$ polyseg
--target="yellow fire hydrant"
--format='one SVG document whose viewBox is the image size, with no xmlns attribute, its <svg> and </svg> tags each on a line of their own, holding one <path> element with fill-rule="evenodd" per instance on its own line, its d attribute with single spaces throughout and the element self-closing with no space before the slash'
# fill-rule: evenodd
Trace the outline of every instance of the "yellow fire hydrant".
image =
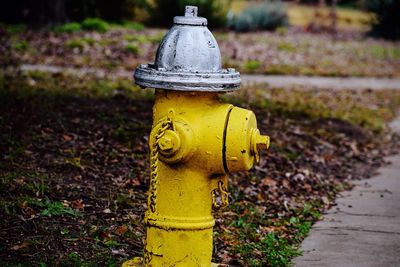
<svg viewBox="0 0 400 267">
<path fill-rule="evenodd" d="M 150 186 L 148 200 L 148 210 L 145 216 L 147 232 L 144 257 L 125 262 L 122 266 L 185 266 L 189 267 L 200 266 L 211 266 L 213 226 L 215 222 L 211 212 L 228 206 L 227 173 L 249 170 L 258 159 L 259 149 L 269 147 L 269 137 L 260 135 L 254 112 L 220 102 L 218 94 L 238 89 L 240 85 L 240 74 L 233 69 L 222 69 L 220 52 L 216 40 L 206 26 L 208 20 L 197 16 L 197 7 L 186 6 L 185 16 L 174 17 L 174 25 L 163 39 L 158 49 L 155 63 L 138 67 L 134 75 L 136 83 L 143 87 L 156 88 L 155 103 L 153 109 L 153 127 L 149 138 L 150 150 Z"/>
</svg>

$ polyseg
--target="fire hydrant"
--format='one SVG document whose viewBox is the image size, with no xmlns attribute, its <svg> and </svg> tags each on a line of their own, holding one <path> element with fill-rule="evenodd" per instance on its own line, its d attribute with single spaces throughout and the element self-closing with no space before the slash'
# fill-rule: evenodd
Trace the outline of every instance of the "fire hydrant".
<svg viewBox="0 0 400 267">
<path fill-rule="evenodd" d="M 156 88 L 153 111 L 153 125 L 149 140 L 150 152 L 150 186 L 148 198 L 148 210 L 145 216 L 147 232 L 144 257 L 125 262 L 122 266 L 188 266 L 217 266 L 211 262 L 213 248 L 212 243 L 214 221 L 212 211 L 228 206 L 227 173 L 249 170 L 258 159 L 260 149 L 269 147 L 269 137 L 260 135 L 255 116 L 251 111 L 220 102 L 218 94 L 238 89 L 240 85 L 240 74 L 233 69 L 222 69 L 220 52 L 216 40 L 206 26 L 208 20 L 197 16 L 197 6 L 186 6 L 185 15 L 175 17 L 173 26 L 162 40 L 157 52 L 155 64 L 142 64 L 136 70 L 134 76 L 136 83 L 142 87 Z"/>
</svg>

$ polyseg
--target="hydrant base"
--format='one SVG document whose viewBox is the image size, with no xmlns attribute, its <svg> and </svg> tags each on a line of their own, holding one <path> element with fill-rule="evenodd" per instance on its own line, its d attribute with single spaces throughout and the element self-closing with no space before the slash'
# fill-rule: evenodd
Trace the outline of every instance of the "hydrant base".
<svg viewBox="0 0 400 267">
<path fill-rule="evenodd" d="M 144 267 L 143 264 L 143 258 L 137 257 L 133 258 L 135 259 L 125 261 L 121 266 L 122 267 Z M 227 267 L 229 266 L 225 264 L 211 263 L 211 266 L 209 267 Z"/>
<path fill-rule="evenodd" d="M 143 265 L 143 258 L 137 257 L 133 258 L 135 259 L 128 260 L 122 263 L 121 267 L 142 267 Z"/>
</svg>

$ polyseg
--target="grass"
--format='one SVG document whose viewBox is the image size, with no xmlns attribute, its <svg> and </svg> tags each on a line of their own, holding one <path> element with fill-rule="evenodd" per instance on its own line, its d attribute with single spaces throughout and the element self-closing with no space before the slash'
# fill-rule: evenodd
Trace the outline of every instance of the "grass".
<svg viewBox="0 0 400 267">
<path fill-rule="evenodd" d="M 13 43 L 12 46 L 15 50 L 19 51 L 23 51 L 27 49 L 29 45 L 27 41 L 23 40 L 23 41 Z"/>
<path fill-rule="evenodd" d="M 44 196 L 47 192 L 48 189 L 47 184 L 47 179 L 48 179 L 47 175 L 36 172 L 25 172 L 15 172 L 5 173 L 1 174 L 0 179 L 0 191 L 4 191 L 8 188 L 10 184 L 14 183 L 18 186 L 18 190 L 22 190 L 30 194 L 38 196 Z"/>
<path fill-rule="evenodd" d="M 338 20 L 338 25 L 337 25 L 339 29 L 347 29 L 360 30 L 364 31 L 368 29 L 368 24 L 372 18 L 372 14 L 359 10 L 339 7 L 337 8 Z M 303 27 L 311 23 L 315 18 L 315 13 L 317 10 L 315 7 L 309 5 L 295 4 L 287 4 L 287 10 L 290 24 L 295 26 L 299 26 Z M 237 14 L 244 10 L 252 1 L 236 0 L 232 2 L 231 12 Z M 325 7 L 318 10 L 319 14 L 320 18 L 328 18 L 330 10 L 329 7 Z"/>
<path fill-rule="evenodd" d="M 72 74 L 58 73 L 52 74 L 40 71 L 30 71 L 20 75 L 21 74 L 9 73 L 5 74 L 0 72 L 0 84 L 4 83 L 4 85 L 13 91 L 22 91 L 28 98 L 30 94 L 40 94 L 42 88 L 46 88 L 46 97 L 55 97 L 59 94 L 68 94 L 76 96 L 85 97 L 105 98 L 114 96 L 120 94 L 132 97 L 138 99 L 147 99 L 152 98 L 153 90 L 143 90 L 136 86 L 128 79 L 113 79 L 112 77 L 100 79 L 96 77 L 88 75 L 79 77 Z M 1 105 L 2 98 L 0 98 L 0 103 Z M 4 90 L 2 93 L 7 94 Z M 3 99 L 7 98 L 5 95 Z"/>
<path fill-rule="evenodd" d="M 105 21 L 99 18 L 86 18 L 81 24 L 83 29 L 91 31 L 97 31 L 103 33 L 107 32 L 107 31 L 109 28 L 109 24 Z"/>
<path fill-rule="evenodd" d="M 243 64 L 243 68 L 247 71 L 245 72 L 252 73 L 256 71 L 256 70 L 260 68 L 262 64 L 257 60 L 250 60 L 246 62 Z"/>
<path fill-rule="evenodd" d="M 281 267 L 290 266 L 290 262 L 293 257 L 302 255 L 298 248 L 300 243 L 308 234 L 311 228 L 312 222 L 318 219 L 320 215 L 318 208 L 322 206 L 316 202 L 314 203 L 306 203 L 303 209 L 291 210 L 293 216 L 277 219 L 265 214 L 253 204 L 249 204 L 249 206 L 235 206 L 235 204 L 231 208 L 238 214 L 243 214 L 237 217 L 229 226 L 233 234 L 237 244 L 234 248 L 234 253 L 240 254 L 247 266 L 264 266 Z M 289 231 L 290 238 L 286 235 Z"/>
<path fill-rule="evenodd" d="M 125 48 L 126 48 L 126 50 L 135 55 L 138 55 L 140 50 L 139 51 L 139 47 L 137 45 L 130 43 L 131 44 L 127 44 Z"/>
<path fill-rule="evenodd" d="M 0 105 L 5 101 L 20 101 L 16 107 L 23 106 L 36 112 L 40 115 L 39 110 L 53 115 L 61 110 L 51 109 L 61 97 L 72 97 L 70 104 L 85 98 L 99 99 L 110 98 L 117 100 L 128 98 L 138 100 L 138 102 L 117 102 L 118 106 L 123 106 L 124 116 L 117 111 L 111 109 L 109 114 L 103 113 L 110 108 L 109 102 L 97 105 L 104 105 L 100 112 L 94 105 L 83 105 L 90 107 L 71 114 L 77 107 L 68 109 L 64 116 L 71 116 L 60 120 L 62 132 L 80 131 L 80 138 L 92 135 L 91 129 L 79 124 L 96 119 L 100 120 L 94 128 L 97 132 L 100 125 L 109 125 L 101 136 L 96 136 L 95 140 L 104 139 L 109 150 L 93 150 L 95 160 L 107 165 L 102 170 L 98 165 L 89 165 L 86 143 L 92 143 L 83 139 L 84 148 L 80 152 L 74 149 L 79 147 L 79 143 L 54 153 L 62 153 L 69 164 L 60 166 L 66 176 L 72 173 L 70 180 L 65 180 L 64 186 L 73 183 L 84 186 L 79 177 L 85 169 L 105 180 L 114 164 L 124 164 L 132 168 L 132 173 L 124 177 L 127 182 L 131 177 L 144 175 L 139 166 L 146 168 L 147 152 L 135 147 L 124 156 L 120 156 L 118 151 L 127 149 L 121 142 L 133 141 L 134 147 L 138 144 L 137 140 L 150 131 L 150 121 L 143 122 L 137 104 L 142 99 L 152 98 L 152 90 L 140 90 L 128 80 L 107 77 L 101 79 L 89 76 L 81 77 L 63 74 L 51 74 L 40 72 L 29 72 L 24 74 L 2 73 L 0 83 L 12 93 L 1 92 Z M 125 249 L 132 256 L 131 252 L 127 248 L 133 246 L 142 248 L 141 240 L 143 233 L 132 226 L 131 222 L 138 225 L 140 216 L 130 218 L 124 211 L 138 212 L 145 200 L 139 201 L 136 197 L 144 196 L 144 184 L 132 190 L 131 185 L 111 197 L 113 190 L 120 190 L 113 184 L 119 182 L 120 173 L 127 173 L 126 169 L 115 167 L 117 175 L 108 180 L 110 184 L 103 183 L 97 178 L 92 178 L 97 188 L 105 184 L 107 197 L 99 201 L 99 188 L 92 196 L 89 184 L 78 198 L 82 198 L 88 206 L 79 213 L 72 209 L 72 202 L 61 201 L 62 197 L 55 197 L 56 187 L 56 175 L 51 175 L 54 188 L 48 189 L 48 177 L 38 172 L 12 172 L 0 178 L 0 186 L 8 186 L 16 181 L 19 199 L 14 202 L 15 209 L 25 208 L 33 208 L 36 213 L 35 220 L 42 220 L 39 225 L 55 225 L 56 229 L 48 234 L 64 241 L 57 259 L 45 258 L 44 250 L 30 250 L 39 254 L 35 262 L 42 261 L 54 263 L 60 259 L 67 266 L 96 266 L 100 261 L 102 266 L 115 266 L 124 256 L 112 254 L 116 251 Z M 289 266 L 291 258 L 300 254 L 298 248 L 300 243 L 308 233 L 313 222 L 319 218 L 324 205 L 319 201 L 312 201 L 299 198 L 292 202 L 298 206 L 286 206 L 285 215 L 267 209 L 272 206 L 269 201 L 261 202 L 254 201 L 255 195 L 251 196 L 252 202 L 248 201 L 249 193 L 238 186 L 231 186 L 231 195 L 234 200 L 226 213 L 216 215 L 221 218 L 215 244 L 221 245 L 223 239 L 229 244 L 230 254 L 239 259 L 238 266 Z M 291 90 L 265 88 L 243 87 L 239 93 L 223 96 L 226 101 L 261 110 L 266 117 L 274 117 L 278 120 L 305 121 L 317 120 L 321 118 L 342 118 L 367 128 L 379 131 L 386 121 L 393 117 L 396 109 L 400 104 L 399 92 L 369 91 L 340 91 L 295 89 Z M 279 154 L 294 161 L 299 157 L 299 153 L 284 146 L 276 140 L 271 148 L 270 162 Z M 13 134 L 12 142 L 6 144 L 18 153 L 26 152 L 24 144 Z M 256 188 L 266 173 L 256 174 L 252 176 L 242 180 L 250 181 Z M 346 186 L 338 185 L 328 194 L 334 194 Z M 36 103 L 30 99 L 31 95 L 40 95 Z M 97 221 L 90 221 L 94 214 L 102 217 Z M 23 181 L 30 186 L 21 186 L 21 176 L 27 177 Z M 263 117 L 259 116 L 259 126 L 265 125 Z M 88 246 L 77 247 L 74 243 L 81 244 L 88 241 Z M 126 119 L 139 116 L 139 121 L 130 121 Z M 317 133 L 321 135 L 330 134 L 322 129 Z M 105 207 L 110 209 L 113 213 L 103 213 Z M 309 190 L 319 190 L 312 183 Z M 52 123 L 59 123 L 53 119 L 50 127 L 58 128 Z M 288 131 L 294 126 L 299 124 L 288 124 Z M 279 192 L 285 195 L 284 188 L 279 188 Z M 77 116 L 81 122 L 72 122 Z M 55 138 L 61 138 L 56 130 Z M 150 114 L 151 104 L 146 107 Z M 120 236 L 129 237 L 129 242 Z M 69 220 L 74 223 L 69 224 L 63 223 Z M 59 222 L 58 226 L 48 222 Z M 89 175 L 83 180 L 90 181 Z M 93 202 L 85 201 L 91 197 Z M 115 138 L 119 142 L 111 143 Z M 238 180 L 236 175 L 232 183 Z M 68 121 L 74 125 L 67 126 Z M 115 227 L 122 226 L 121 230 Z M 87 131 L 87 135 L 81 134 Z"/>
<path fill-rule="evenodd" d="M 41 210 L 40 215 L 43 216 L 48 217 L 67 216 L 78 217 L 79 213 L 69 207 L 58 201 L 51 201 L 48 199 L 41 201 L 33 201 L 33 203 L 32 204 L 40 208 L 41 208 Z"/>
<path fill-rule="evenodd" d="M 293 89 L 289 90 L 272 88 L 268 90 L 262 89 L 259 87 L 245 87 L 238 95 L 232 94 L 224 97 L 228 102 L 243 103 L 252 103 L 256 106 L 270 110 L 274 114 L 278 114 L 293 117 L 300 117 L 305 116 L 312 119 L 325 118 L 332 118 L 341 119 L 378 133 L 385 129 L 387 121 L 393 119 L 400 104 L 400 93 L 394 90 L 388 91 L 348 90 L 337 91 L 327 90 L 313 90 Z M 364 99 L 373 99 L 374 101 L 370 102 Z"/>
<path fill-rule="evenodd" d="M 246 260 L 249 266 L 255 267 L 268 265 L 271 266 L 289 266 L 290 260 L 293 257 L 300 255 L 300 253 L 288 243 L 286 239 L 278 237 L 275 233 L 269 233 L 257 242 L 248 243 L 244 243 L 236 247 L 237 253 L 240 253 Z M 263 260 L 258 260 L 253 258 L 254 253 L 261 254 L 264 256 Z"/>
<path fill-rule="evenodd" d="M 72 23 L 67 23 L 57 27 L 54 29 L 56 33 L 57 32 L 63 33 L 63 32 L 67 33 L 71 33 L 80 31 L 82 28 L 81 24 L 77 22 L 70 22 Z"/>
<path fill-rule="evenodd" d="M 144 30 L 145 26 L 141 23 L 132 21 L 124 21 L 122 24 L 122 25 L 124 28 L 131 29 L 139 31 Z"/>
<path fill-rule="evenodd" d="M 82 49 L 85 47 L 85 41 L 82 39 L 71 39 L 73 40 L 68 40 L 66 43 L 66 45 L 68 48 L 75 49 L 75 48 Z"/>
<path fill-rule="evenodd" d="M 337 7 L 338 22 L 337 23 L 338 29 L 347 30 L 349 29 L 366 31 L 369 28 L 368 23 L 372 18 L 372 14 L 360 10 Z M 319 11 L 318 12 L 319 19 L 325 20 L 329 20 L 330 7 L 325 7 L 316 9 L 315 7 L 311 7 L 306 5 L 290 4 L 288 6 L 288 14 L 290 23 L 295 26 L 305 26 L 311 23 L 315 19 L 315 12 Z"/>
<path fill-rule="evenodd" d="M 277 45 L 278 50 L 282 51 L 291 52 L 296 52 L 296 48 L 293 44 L 285 42 L 282 42 Z"/>
<path fill-rule="evenodd" d="M 381 45 L 374 45 L 370 47 L 368 52 L 376 58 L 379 59 L 399 60 L 400 58 L 400 49 L 397 47 L 385 47 Z"/>
</svg>

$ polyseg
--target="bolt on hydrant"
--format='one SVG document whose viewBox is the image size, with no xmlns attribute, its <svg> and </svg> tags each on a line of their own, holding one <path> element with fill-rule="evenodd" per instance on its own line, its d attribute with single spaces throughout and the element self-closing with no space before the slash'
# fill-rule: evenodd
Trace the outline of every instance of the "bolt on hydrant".
<svg viewBox="0 0 400 267">
<path fill-rule="evenodd" d="M 269 137 L 261 135 L 257 127 L 256 117 L 252 111 L 220 102 L 218 94 L 239 89 L 240 83 L 240 74 L 233 69 L 222 69 L 220 52 L 217 42 L 207 27 L 207 19 L 197 16 L 197 6 L 186 6 L 185 15 L 175 17 L 173 26 L 162 40 L 157 52 L 155 64 L 139 65 L 134 74 L 135 82 L 142 87 L 156 88 L 153 111 L 153 125 L 149 140 L 150 150 L 150 186 L 148 198 L 148 210 L 145 216 L 147 232 L 144 257 L 125 262 L 122 266 L 185 266 L 189 267 L 200 266 L 219 266 L 211 263 L 213 247 L 212 243 L 214 220 L 211 210 L 217 210 L 228 206 L 227 173 L 249 170 L 259 159 L 259 150 L 269 148 Z"/>
</svg>

